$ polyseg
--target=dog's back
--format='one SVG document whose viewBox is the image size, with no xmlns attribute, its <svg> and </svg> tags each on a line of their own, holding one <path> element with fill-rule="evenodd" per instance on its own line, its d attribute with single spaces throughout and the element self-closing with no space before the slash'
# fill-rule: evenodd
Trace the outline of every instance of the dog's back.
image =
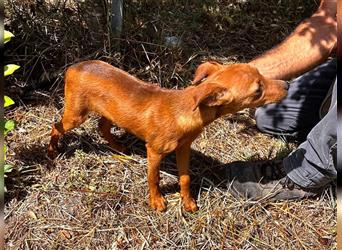
<svg viewBox="0 0 342 250">
<path fill-rule="evenodd" d="M 153 86 L 146 86 L 147 84 L 141 81 L 133 76 L 118 68 L 112 66 L 102 61 L 96 60 L 90 60 L 92 61 L 87 61 L 76 64 L 69 67 L 65 74 L 65 94 L 72 93 L 82 96 L 87 96 L 89 99 L 96 95 L 96 93 L 103 95 L 109 95 L 115 93 L 116 96 L 123 96 L 124 98 L 128 98 L 138 92 L 142 95 L 147 94 L 153 89 Z M 114 96 L 110 96 L 114 99 Z"/>
<path fill-rule="evenodd" d="M 118 126 L 134 134 L 142 139 L 146 139 L 147 131 L 146 126 L 151 126 L 150 122 L 146 122 L 153 120 L 149 117 L 161 112 L 159 109 L 161 100 L 167 101 L 172 91 L 160 88 L 156 85 L 146 83 L 125 72 L 102 61 L 93 60 L 79 63 L 72 66 L 66 71 L 65 78 L 65 112 L 68 110 L 83 110 L 83 114 L 92 111 L 106 118 Z M 163 107 L 164 113 L 168 107 Z"/>
</svg>

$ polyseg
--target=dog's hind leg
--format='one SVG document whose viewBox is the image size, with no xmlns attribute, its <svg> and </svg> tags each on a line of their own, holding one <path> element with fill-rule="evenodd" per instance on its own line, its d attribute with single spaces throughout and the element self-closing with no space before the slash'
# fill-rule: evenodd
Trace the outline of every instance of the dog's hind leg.
<svg viewBox="0 0 342 250">
<path fill-rule="evenodd" d="M 88 112 L 88 110 L 84 108 L 82 109 L 82 105 L 74 105 L 78 103 L 72 103 L 73 105 L 68 105 L 68 103 L 66 100 L 66 104 L 63 116 L 60 122 L 57 123 L 53 125 L 51 133 L 51 137 L 50 142 L 48 148 L 48 155 L 50 158 L 54 158 L 56 156 L 59 138 L 65 134 L 68 131 L 79 126 L 86 120 Z"/>
<path fill-rule="evenodd" d="M 110 147 L 116 151 L 122 152 L 125 153 L 127 152 L 127 148 L 117 141 L 111 132 L 110 132 L 112 125 L 111 121 L 104 117 L 101 117 L 98 124 L 98 127 L 102 135 L 107 141 Z"/>
</svg>

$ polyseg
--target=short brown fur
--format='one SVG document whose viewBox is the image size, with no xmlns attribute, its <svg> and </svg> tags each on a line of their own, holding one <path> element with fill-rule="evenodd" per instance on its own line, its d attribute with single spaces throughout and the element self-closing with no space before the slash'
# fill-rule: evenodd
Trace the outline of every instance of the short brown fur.
<svg viewBox="0 0 342 250">
<path fill-rule="evenodd" d="M 135 135 L 146 142 L 148 165 L 148 181 L 151 207 L 158 211 L 166 210 L 166 202 L 159 189 L 159 169 L 162 158 L 175 150 L 181 191 L 181 195 L 185 210 L 193 212 L 198 209 L 195 201 L 192 197 L 190 191 L 189 160 L 191 143 L 201 132 L 205 126 L 221 116 L 230 113 L 234 113 L 244 108 L 259 106 L 268 103 L 280 101 L 286 94 L 286 84 L 282 81 L 266 79 L 254 68 L 246 64 L 238 64 L 226 66 L 213 62 L 202 63 L 195 72 L 194 85 L 181 90 L 170 90 L 146 83 L 113 66 L 101 61 L 94 60 L 79 63 L 69 67 L 65 75 L 65 107 L 63 116 L 61 121 L 53 126 L 51 134 L 51 139 L 48 149 L 48 155 L 53 158 L 56 154 L 59 138 L 68 131 L 81 125 L 87 118 L 88 113 L 92 111 L 100 115 L 99 130 L 112 148 L 119 151 L 125 151 L 124 147 L 118 143 L 110 132 L 112 123 Z"/>
</svg>

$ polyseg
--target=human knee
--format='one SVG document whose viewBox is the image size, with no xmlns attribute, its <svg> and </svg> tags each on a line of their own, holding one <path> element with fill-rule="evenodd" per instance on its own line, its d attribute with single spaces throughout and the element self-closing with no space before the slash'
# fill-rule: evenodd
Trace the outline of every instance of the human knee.
<svg viewBox="0 0 342 250">
<path fill-rule="evenodd" d="M 299 125 L 296 119 L 289 114 L 290 113 L 283 112 L 275 107 L 265 106 L 267 107 L 261 107 L 257 109 L 255 113 L 256 125 L 258 129 L 262 132 L 274 135 L 280 135 L 297 137 L 300 132 Z"/>
<path fill-rule="evenodd" d="M 268 133 L 269 131 L 269 123 L 270 115 L 268 115 L 265 108 L 261 107 L 262 108 L 257 108 L 255 114 L 256 125 L 258 129 L 262 132 Z"/>
</svg>

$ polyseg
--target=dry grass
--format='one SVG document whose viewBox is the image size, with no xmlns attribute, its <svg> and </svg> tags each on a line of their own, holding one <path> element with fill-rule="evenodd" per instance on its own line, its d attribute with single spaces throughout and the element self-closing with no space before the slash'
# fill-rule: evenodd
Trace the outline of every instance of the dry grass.
<svg viewBox="0 0 342 250">
<path fill-rule="evenodd" d="M 8 181 L 9 192 L 7 196 L 5 210 L 7 249 L 336 249 L 336 202 L 330 188 L 319 199 L 276 203 L 267 201 L 251 202 L 231 196 L 223 171 L 231 162 L 239 160 L 268 160 L 285 157 L 296 145 L 279 138 L 273 138 L 257 131 L 251 110 L 245 110 L 235 115 L 222 118 L 210 125 L 194 143 L 191 162 L 193 192 L 196 196 L 200 210 L 193 214 L 182 211 L 174 155 L 167 157 L 162 166 L 162 190 L 169 202 L 167 213 L 159 214 L 151 210 L 147 205 L 146 152 L 142 142 L 115 129 L 125 144 L 131 145 L 132 154 L 127 156 L 112 154 L 96 131 L 97 123 L 95 115 L 80 127 L 67 134 L 61 142 L 61 154 L 54 162 L 47 159 L 45 154 L 52 123 L 60 118 L 63 105 L 61 78 L 58 74 L 45 85 L 39 79 L 43 71 L 40 65 L 44 65 L 46 71 L 63 68 L 67 65 L 88 56 L 105 60 L 123 68 L 142 79 L 152 81 L 163 86 L 175 88 L 186 86 L 196 65 L 204 58 L 215 58 L 226 63 L 248 60 L 279 41 L 304 17 L 316 6 L 309 1 L 228 1 L 220 2 L 206 0 L 204 6 L 192 1 L 163 1 L 158 6 L 150 1 L 126 1 L 127 26 L 118 51 L 110 47 L 106 36 L 98 44 L 84 43 L 83 49 L 78 41 L 78 34 L 62 36 L 66 28 L 61 20 L 41 39 L 49 44 L 35 52 L 31 42 L 26 42 L 28 54 L 22 54 L 22 58 L 35 58 L 27 64 L 22 76 L 11 77 L 12 86 L 7 86 L 6 91 L 16 99 L 17 106 L 7 112 L 6 116 L 18 122 L 17 128 L 8 138 L 9 150 L 8 161 L 19 169 Z M 39 20 L 42 14 L 35 18 L 23 15 L 38 34 L 28 34 L 25 41 L 33 40 L 42 35 Z M 182 36 L 182 46 L 178 48 L 168 48 L 164 46 L 164 36 Z M 20 56 L 18 44 L 14 42 L 8 53 L 9 60 L 16 61 Z M 77 12 L 70 18 L 75 21 L 73 29 L 82 23 L 82 15 Z M 25 25 L 16 28 L 17 39 L 24 37 Z M 85 37 L 92 42 L 90 31 L 79 27 Z M 66 44 L 70 43 L 79 49 L 77 56 Z M 63 47 L 53 46 L 53 31 L 57 34 L 57 43 Z M 56 18 L 66 18 L 64 11 L 55 12 Z"/>
<path fill-rule="evenodd" d="M 206 129 L 193 145 L 192 170 L 194 176 L 192 186 L 201 210 L 193 215 L 182 211 L 177 184 L 177 175 L 172 156 L 165 160 L 161 173 L 163 190 L 169 203 L 167 212 L 163 214 L 154 213 L 148 206 L 145 151 L 141 142 L 134 143 L 132 147 L 133 154 L 126 157 L 115 156 L 108 150 L 97 133 L 95 118 L 88 120 L 82 127 L 67 135 L 62 142 L 62 151 L 66 153 L 52 162 L 45 158 L 45 150 L 49 137 L 50 125 L 59 111 L 52 105 L 48 105 L 22 107 L 11 113 L 18 121 L 20 130 L 10 138 L 10 149 L 17 155 L 9 157 L 15 166 L 24 166 L 34 172 L 27 173 L 21 178 L 34 180 L 32 185 L 13 188 L 11 194 L 14 198 L 8 201 L 6 208 L 6 220 L 7 224 L 6 245 L 11 249 L 53 249 L 61 247 L 67 249 L 107 249 L 111 246 L 115 249 L 133 248 L 138 249 L 247 249 L 251 248 L 264 249 L 333 249 L 336 234 L 335 202 L 328 192 L 321 199 L 279 203 L 246 201 L 231 196 L 224 178 L 215 169 L 227 167 L 231 161 L 253 158 L 274 158 L 285 146 L 283 141 L 266 136 L 250 128 L 253 134 L 242 132 L 249 127 L 239 121 L 247 118 L 247 114 L 239 114 L 229 118 L 221 119 Z M 122 137 L 128 143 L 135 142 L 133 137 Z M 20 194 L 14 195 L 17 190 Z"/>
</svg>

